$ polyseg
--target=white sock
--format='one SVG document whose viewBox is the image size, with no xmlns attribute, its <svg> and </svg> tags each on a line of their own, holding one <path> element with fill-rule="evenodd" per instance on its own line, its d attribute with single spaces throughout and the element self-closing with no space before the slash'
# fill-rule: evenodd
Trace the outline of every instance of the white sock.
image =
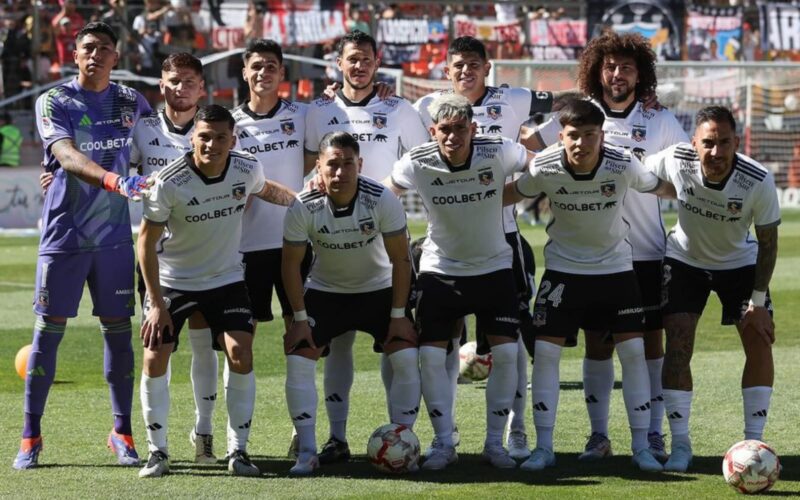
<svg viewBox="0 0 800 500">
<path fill-rule="evenodd" d="M 316 372 L 316 361 L 295 355 L 286 356 L 287 370 L 285 389 L 288 410 L 299 439 L 299 448 L 301 452 L 316 453 L 315 425 L 318 399 L 315 380 Z"/>
<path fill-rule="evenodd" d="M 559 369 L 562 347 L 546 341 L 536 340 L 535 345 L 535 351 L 532 378 L 531 393 L 534 421 L 537 434 L 537 447 L 553 450 L 553 432 L 558 404 L 559 394 Z"/>
<path fill-rule="evenodd" d="M 517 383 L 511 413 L 509 420 L 509 427 L 510 431 L 514 431 L 525 432 L 525 415 L 527 408 L 527 394 L 528 374 L 529 358 L 521 336 L 518 338 L 517 351 L 517 360 L 516 364 L 517 374 Z"/>
<path fill-rule="evenodd" d="M 745 439 L 751 439 L 762 440 L 763 431 L 765 426 L 772 393 L 772 387 L 764 386 L 755 386 L 742 389 L 744 408 L 744 417 L 745 427 L 744 429 Z"/>
<path fill-rule="evenodd" d="M 592 360 L 584 357 L 583 364 L 583 379 L 585 402 L 590 421 L 592 434 L 596 432 L 608 436 L 608 428 L 610 400 L 614 382 L 614 365 L 612 357 L 606 360 Z"/>
<path fill-rule="evenodd" d="M 663 391 L 666 414 L 669 424 L 673 447 L 676 443 L 683 442 L 689 443 L 689 421 L 691 410 L 693 391 L 687 391 L 664 389 Z"/>
<path fill-rule="evenodd" d="M 196 411 L 196 418 L 195 429 L 198 434 L 213 434 L 212 421 L 217 395 L 218 361 L 217 353 L 213 350 L 211 332 L 209 328 L 189 329 L 188 333 L 192 351 L 191 370 L 191 378 Z"/>
<path fill-rule="evenodd" d="M 170 406 L 170 398 L 168 378 L 166 375 L 151 378 L 143 373 L 140 386 L 140 396 L 148 443 L 149 452 L 160 451 L 168 454 L 167 438 L 168 430 L 168 417 Z"/>
<path fill-rule="evenodd" d="M 228 427 L 232 432 L 231 439 L 228 444 L 230 451 L 241 450 L 245 452 L 250 431 L 255 399 L 255 379 L 253 370 L 246 374 L 230 372 L 225 390 L 226 401 L 228 413 Z"/>
<path fill-rule="evenodd" d="M 489 376 L 485 392 L 486 404 L 486 444 L 501 446 L 503 433 L 509 416 L 514 399 L 518 377 L 517 368 L 517 342 L 510 342 L 491 347 L 492 357 L 492 369 Z"/>
<path fill-rule="evenodd" d="M 380 371 L 382 383 L 383 383 L 386 395 L 387 413 L 391 422 L 392 419 L 391 390 L 393 378 L 393 373 L 392 364 L 385 353 L 382 353 L 380 357 Z"/>
<path fill-rule="evenodd" d="M 389 407 L 393 412 L 391 416 L 391 422 L 412 427 L 415 423 L 419 409 L 421 394 L 421 387 L 419 364 L 419 350 L 415 348 L 407 348 L 396 352 L 389 356 L 385 356 L 391 364 L 393 371 L 392 384 L 390 390 L 390 402 Z"/>
<path fill-rule="evenodd" d="M 650 382 L 650 396 L 651 411 L 649 433 L 656 433 L 662 434 L 663 421 L 664 415 L 664 403 L 662 383 L 662 377 L 663 357 L 655 359 L 650 359 L 646 360 Z"/>
<path fill-rule="evenodd" d="M 349 397 L 353 382 L 354 375 L 353 348 L 356 332 L 350 331 L 333 339 L 330 344 L 330 354 L 325 358 L 324 375 L 324 386 L 325 404 L 329 420 L 331 436 L 341 441 L 346 441 L 346 427 L 349 410 Z"/>
<path fill-rule="evenodd" d="M 452 405 L 451 412 L 453 429 L 457 426 L 456 419 L 456 408 L 458 380 L 460 369 L 460 360 L 459 356 L 460 348 L 460 337 L 451 339 L 452 350 L 446 356 L 445 365 L 448 379 L 451 387 L 452 399 Z"/>
<path fill-rule="evenodd" d="M 453 446 L 452 437 L 453 428 L 452 419 L 452 400 L 451 387 L 445 367 L 446 357 L 446 349 L 430 346 L 422 346 L 419 350 L 419 354 L 421 370 L 421 387 L 427 410 L 436 436 L 444 446 Z"/>
<path fill-rule="evenodd" d="M 634 453 L 642 449 L 648 448 L 647 432 L 650 421 L 650 389 L 649 376 L 644 351 L 644 338 L 634 338 L 615 344 L 622 369 L 623 391 L 623 396 L 628 416 L 632 437 L 631 447 Z"/>
</svg>

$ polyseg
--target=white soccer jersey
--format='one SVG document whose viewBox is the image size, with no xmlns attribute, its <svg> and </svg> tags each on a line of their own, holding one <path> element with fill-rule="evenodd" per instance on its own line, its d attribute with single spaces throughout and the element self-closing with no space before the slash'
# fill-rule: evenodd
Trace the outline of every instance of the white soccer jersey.
<svg viewBox="0 0 800 500">
<path fill-rule="evenodd" d="M 163 109 L 141 118 L 137 122 L 134 128 L 130 162 L 133 167 L 140 168 L 144 175 L 150 175 L 171 163 L 176 159 L 192 149 L 191 138 L 194 128 L 194 124 L 192 120 L 184 127 L 179 129 L 167 118 Z"/>
<path fill-rule="evenodd" d="M 306 245 L 310 240 L 315 256 L 309 274 L 306 287 L 322 291 L 340 293 L 360 293 L 384 289 L 392 286 L 392 268 L 383 241 L 383 237 L 406 233 L 406 219 L 402 203 L 393 193 L 380 184 L 362 175 L 358 181 L 358 192 L 351 206 L 344 210 L 335 209 L 329 197 L 316 190 L 301 192 L 287 212 L 284 228 L 284 239 L 290 245 Z"/>
<path fill-rule="evenodd" d="M 263 190 L 265 181 L 259 161 L 247 153 L 231 152 L 227 165 L 220 177 L 208 178 L 195 166 L 190 152 L 156 173 L 151 195 L 145 198 L 143 215 L 149 222 L 166 225 L 164 235 L 158 246 L 158 255 L 161 285 L 181 290 L 192 291 L 206 290 L 243 280 L 243 269 L 239 250 L 241 235 L 241 221 L 248 195 Z M 252 203 L 265 203 L 255 199 Z"/>
<path fill-rule="evenodd" d="M 496 134 L 518 142 L 521 127 L 531 116 L 537 113 L 548 113 L 552 111 L 553 95 L 549 92 L 534 92 L 527 88 L 515 87 L 487 87 L 485 93 L 473 105 L 473 122 L 477 124 L 479 134 Z M 421 117 L 426 127 L 430 128 L 433 124 L 428 108 L 435 99 L 443 94 L 454 93 L 451 89 L 433 92 L 419 99 L 414 105 Z M 515 206 L 504 207 L 503 222 L 506 233 L 518 232 L 515 218 Z"/>
<path fill-rule="evenodd" d="M 303 149 L 307 105 L 302 103 L 294 103 L 281 99 L 267 114 L 261 115 L 250 110 L 247 102 L 236 108 L 232 114 L 236 121 L 237 143 L 236 149 L 247 152 L 255 156 L 261 164 L 265 178 L 282 184 L 297 192 L 303 188 L 303 170 L 304 166 Z M 287 207 L 269 203 L 260 203 L 252 202 L 244 213 L 241 247 L 242 252 L 282 248 L 283 222 Z"/>
<path fill-rule="evenodd" d="M 730 175 L 720 184 L 709 183 L 702 174 L 699 158 L 691 144 L 681 143 L 647 158 L 647 164 L 658 176 L 675 184 L 678 198 L 678 223 L 668 234 L 666 255 L 696 267 L 712 270 L 732 269 L 755 264 L 758 247 L 749 230 L 751 223 L 758 227 L 777 226 L 780 222 L 780 209 L 773 176 L 766 168 L 745 155 L 737 154 Z"/>
<path fill-rule="evenodd" d="M 606 118 L 603 127 L 605 142 L 628 149 L 642 162 L 645 158 L 679 142 L 687 142 L 689 138 L 673 114 L 667 110 L 644 110 L 641 102 L 635 101 L 624 111 L 614 111 L 607 107 L 603 101 L 590 100 L 603 110 Z M 662 260 L 665 250 L 665 233 L 658 197 L 633 191 L 629 192 L 624 202 L 623 213 L 631 226 L 629 240 L 633 246 L 633 257 L 634 261 Z M 540 134 L 546 145 L 558 142 L 558 133 L 562 128 L 556 115 L 540 128 Z"/>
<path fill-rule="evenodd" d="M 319 144 L 322 138 L 328 133 L 336 131 L 350 132 L 359 143 L 363 166 L 361 174 L 381 182 L 391 174 L 394 162 L 401 157 L 403 153 L 431 139 L 419 116 L 410 103 L 402 98 L 394 96 L 381 100 L 374 92 L 360 102 L 349 101 L 340 90 L 333 100 L 320 98 L 310 104 L 306 122 L 305 150 L 312 153 L 318 152 Z"/>
<path fill-rule="evenodd" d="M 428 227 L 419 270 L 454 276 L 474 276 L 512 267 L 512 249 L 506 242 L 502 222 L 502 196 L 505 178 L 524 167 L 527 160 L 527 151 L 523 146 L 508 139 L 492 136 L 476 136 L 472 141 L 472 150 L 466 164 L 453 168 L 442 158 L 436 141 L 418 147 L 406 154 L 395 164 L 392 174 L 392 182 L 402 189 L 416 189 L 428 212 Z"/>
<path fill-rule="evenodd" d="M 589 174 L 575 174 L 568 165 L 563 146 L 550 148 L 535 158 L 529 170 L 517 182 L 518 192 L 530 198 L 543 191 L 550 199 L 552 217 L 547 227 L 548 241 L 544 247 L 545 267 L 549 270 L 575 274 L 610 274 L 632 270 L 631 244 L 628 240 L 629 224 L 623 216 L 622 205 L 630 188 L 643 192 L 653 191 L 660 185 L 659 179 L 628 151 L 604 143 L 599 164 Z"/>
</svg>

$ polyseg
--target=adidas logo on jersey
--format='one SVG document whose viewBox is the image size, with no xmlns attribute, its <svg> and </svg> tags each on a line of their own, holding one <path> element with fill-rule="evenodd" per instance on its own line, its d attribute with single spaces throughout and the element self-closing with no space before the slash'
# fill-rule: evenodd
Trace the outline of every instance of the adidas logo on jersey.
<svg viewBox="0 0 800 500">
<path fill-rule="evenodd" d="M 250 136 L 246 130 L 242 130 L 238 135 L 239 139 L 244 139 L 250 137 Z"/>
<path fill-rule="evenodd" d="M 336 125 L 340 123 L 336 117 L 333 117 L 328 123 L 329 127 L 331 125 Z"/>
<path fill-rule="evenodd" d="M 160 144 L 158 138 L 156 138 L 154 139 L 148 143 L 149 145 L 156 146 L 160 146 Z"/>
<path fill-rule="evenodd" d="M 443 186 L 444 184 L 442 180 L 438 177 L 430 184 L 432 185 L 439 186 Z"/>
<path fill-rule="evenodd" d="M 325 224 L 318 230 L 318 233 L 323 234 L 330 234 L 330 231 Z"/>
<path fill-rule="evenodd" d="M 563 195 L 569 194 L 567 190 L 563 186 L 555 192 L 558 194 L 565 194 Z"/>
<path fill-rule="evenodd" d="M 187 204 L 187 206 L 197 206 L 200 204 L 196 197 L 193 197 Z"/>
</svg>

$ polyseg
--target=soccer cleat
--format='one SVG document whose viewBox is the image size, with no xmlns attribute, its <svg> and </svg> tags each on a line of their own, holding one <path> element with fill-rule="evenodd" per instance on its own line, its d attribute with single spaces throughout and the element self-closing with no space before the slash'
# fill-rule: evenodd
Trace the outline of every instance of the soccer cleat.
<svg viewBox="0 0 800 500">
<path fill-rule="evenodd" d="M 23 470 L 36 468 L 38 465 L 38 457 L 43 447 L 43 441 L 41 436 L 31 438 L 23 438 L 21 441 L 20 448 L 12 466 L 15 470 Z"/>
<path fill-rule="evenodd" d="M 159 450 L 151 452 L 147 463 L 139 472 L 139 478 L 149 478 L 160 477 L 170 473 L 170 466 L 167 454 Z"/>
<path fill-rule="evenodd" d="M 434 436 L 430 445 L 425 451 L 423 455 L 424 459 L 428 457 L 438 445 L 438 437 Z M 455 447 L 459 446 L 460 442 L 460 433 L 457 427 L 454 426 L 452 434 L 452 438 L 453 446 Z"/>
<path fill-rule="evenodd" d="M 487 445 L 483 448 L 482 457 L 493 466 L 500 469 L 507 469 L 516 468 L 518 464 L 509 454 L 507 450 L 500 445 Z"/>
<path fill-rule="evenodd" d="M 548 467 L 554 467 L 556 464 L 556 459 L 553 451 L 546 448 L 537 447 L 532 452 L 529 458 L 521 464 L 520 469 L 528 471 L 538 471 L 543 470 Z"/>
<path fill-rule="evenodd" d="M 288 447 L 287 457 L 291 459 L 297 459 L 299 455 L 299 438 L 297 434 L 294 434 L 292 437 L 289 448 Z"/>
<path fill-rule="evenodd" d="M 664 470 L 663 465 L 659 462 L 648 448 L 643 448 L 633 454 L 632 459 L 632 463 L 642 471 L 649 472 L 660 472 Z"/>
<path fill-rule="evenodd" d="M 253 477 L 260 476 L 261 473 L 257 466 L 253 464 L 246 452 L 242 450 L 235 450 L 229 455 L 228 470 L 235 476 L 244 476 Z"/>
<path fill-rule="evenodd" d="M 424 470 L 441 470 L 458 461 L 458 457 L 454 446 L 444 446 L 437 440 L 432 446 L 431 452 L 424 461 L 421 467 Z"/>
<path fill-rule="evenodd" d="M 652 454 L 660 463 L 664 463 L 668 460 L 669 456 L 666 452 L 665 447 L 663 436 L 660 432 L 652 432 L 648 434 L 649 449 Z"/>
<path fill-rule="evenodd" d="M 589 438 L 585 447 L 585 451 L 579 455 L 578 460 L 587 462 L 596 461 L 613 455 L 610 441 L 606 435 L 594 431 Z"/>
<path fill-rule="evenodd" d="M 526 433 L 522 431 L 510 431 L 507 436 L 506 442 L 509 456 L 516 460 L 526 460 L 531 454 Z"/>
<path fill-rule="evenodd" d="M 140 459 L 137 452 L 131 435 L 117 433 L 113 428 L 108 437 L 107 445 L 117 457 L 119 464 L 125 466 L 138 466 L 140 463 Z"/>
<path fill-rule="evenodd" d="M 347 442 L 338 440 L 338 439 L 332 436 L 323 446 L 318 456 L 319 463 L 325 465 L 340 462 L 345 462 L 349 460 L 351 456 L 351 453 Z"/>
<path fill-rule="evenodd" d="M 686 472 L 692 462 L 692 458 L 693 458 L 691 445 L 687 443 L 673 443 L 672 448 L 672 452 L 668 459 L 664 465 L 664 470 L 674 472 Z"/>
<path fill-rule="evenodd" d="M 319 468 L 320 462 L 317 455 L 312 453 L 301 453 L 298 457 L 294 466 L 290 467 L 289 473 L 290 475 L 301 476 L 309 475 Z"/>
<path fill-rule="evenodd" d="M 217 463 L 217 458 L 213 452 L 213 435 L 209 434 L 197 434 L 195 429 L 193 428 L 190 433 L 190 440 L 195 449 L 195 463 L 206 464 L 212 464 Z"/>
<path fill-rule="evenodd" d="M 453 446 L 458 447 L 460 443 L 460 433 L 458 427 L 454 425 L 452 434 L 452 438 Z"/>
</svg>

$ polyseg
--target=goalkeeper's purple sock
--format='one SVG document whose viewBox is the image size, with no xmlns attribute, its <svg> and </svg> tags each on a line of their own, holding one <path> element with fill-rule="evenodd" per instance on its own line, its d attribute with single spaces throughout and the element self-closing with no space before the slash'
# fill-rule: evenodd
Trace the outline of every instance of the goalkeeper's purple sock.
<svg viewBox="0 0 800 500">
<path fill-rule="evenodd" d="M 38 437 L 41 433 L 40 423 L 44 410 L 49 390 L 53 382 L 56 369 L 57 350 L 65 332 L 66 323 L 55 323 L 40 317 L 36 321 L 33 333 L 32 349 L 28 361 L 27 369 L 28 375 L 25 381 L 25 397 L 24 404 L 25 418 L 22 438 Z"/>
<path fill-rule="evenodd" d="M 104 356 L 104 373 L 109 386 L 113 414 L 115 418 L 114 426 L 116 433 L 132 435 L 131 420 L 131 413 L 134 384 L 134 375 L 133 371 L 134 357 L 131 341 L 131 321 L 127 319 L 122 321 L 112 323 L 108 322 L 101 325 L 101 330 L 103 334 L 105 343 Z"/>
</svg>

